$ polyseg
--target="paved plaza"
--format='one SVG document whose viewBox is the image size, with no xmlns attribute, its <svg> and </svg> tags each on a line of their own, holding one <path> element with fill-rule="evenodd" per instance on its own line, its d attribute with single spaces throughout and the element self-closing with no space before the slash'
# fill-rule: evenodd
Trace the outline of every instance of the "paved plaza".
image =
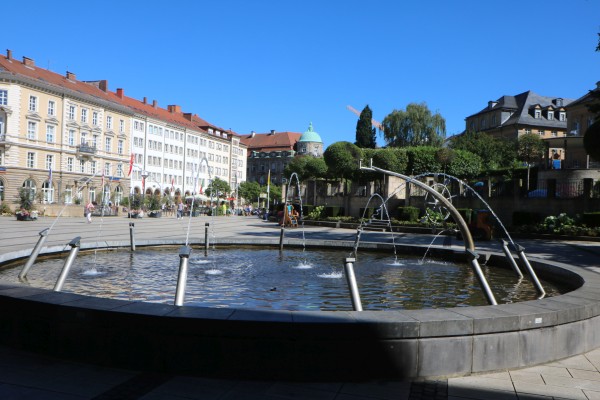
<svg viewBox="0 0 600 400">
<path fill-rule="evenodd" d="M 438 380 L 406 382 L 384 381 L 356 382 L 296 382 L 232 380 L 168 375 L 101 367 L 64 361 L 6 347 L 0 345 L 0 399 L 274 399 L 334 399 L 339 400 L 398 399 L 600 399 L 600 350 L 552 363 L 528 368 L 502 371 L 474 376 Z M 82 247 L 118 242 L 128 243 L 130 235 L 129 223 L 134 222 L 136 243 L 159 239 L 168 242 L 202 243 L 206 223 L 210 224 L 216 244 L 239 240 L 270 243 L 275 245 L 279 242 L 280 228 L 275 224 L 259 220 L 255 217 L 206 217 L 178 220 L 174 218 L 147 218 L 132 220 L 121 217 L 96 218 L 88 225 L 84 218 L 43 218 L 29 222 L 19 222 L 9 217 L 0 217 L 0 261 L 6 253 L 18 251 L 29 252 L 38 240 L 38 232 L 52 226 L 45 247 L 65 247 L 75 237 L 81 237 Z M 600 272 L 600 242 L 517 240 L 525 248 L 530 258 L 542 258 L 567 263 L 596 272 Z M 308 226 L 286 231 L 286 238 L 301 240 L 303 232 L 310 239 L 354 241 L 355 230 Z M 432 235 L 399 234 L 396 240 L 426 245 L 431 242 Z M 500 251 L 498 243 L 476 243 L 480 249 Z M 386 234 L 372 234 L 376 240 L 378 235 L 383 239 Z M 460 247 L 462 242 L 454 242 L 452 246 Z"/>
</svg>

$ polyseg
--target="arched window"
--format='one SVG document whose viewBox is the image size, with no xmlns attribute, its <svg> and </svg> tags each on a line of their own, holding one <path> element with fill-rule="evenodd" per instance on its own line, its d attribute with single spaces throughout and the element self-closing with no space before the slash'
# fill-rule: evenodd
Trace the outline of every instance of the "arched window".
<svg viewBox="0 0 600 400">
<path fill-rule="evenodd" d="M 121 186 L 117 186 L 115 189 L 115 203 L 118 207 L 122 201 L 123 197 L 123 190 Z"/>
<path fill-rule="evenodd" d="M 54 195 L 54 190 L 53 185 L 48 181 L 46 181 L 42 184 L 43 202 L 48 204 L 53 203 Z"/>
<path fill-rule="evenodd" d="M 35 198 L 36 190 L 36 186 L 35 182 L 31 179 L 26 179 L 28 180 L 25 180 L 22 186 L 24 190 L 26 190 L 29 194 L 29 199 L 34 202 Z"/>
</svg>

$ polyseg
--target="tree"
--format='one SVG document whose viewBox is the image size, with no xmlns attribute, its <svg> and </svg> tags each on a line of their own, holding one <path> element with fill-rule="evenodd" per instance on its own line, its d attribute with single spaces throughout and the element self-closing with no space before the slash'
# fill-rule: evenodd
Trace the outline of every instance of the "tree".
<svg viewBox="0 0 600 400">
<path fill-rule="evenodd" d="M 337 178 L 346 179 L 352 179 L 360 175 L 359 168 L 359 161 L 362 156 L 362 152 L 359 147 L 349 142 L 343 141 L 334 143 L 327 148 L 324 153 L 324 159 L 330 174 L 331 175 Z"/>
<path fill-rule="evenodd" d="M 257 182 L 250 182 L 246 181 L 239 184 L 238 190 L 238 196 L 246 200 L 251 202 L 257 199 L 262 191 L 260 184 Z"/>
<path fill-rule="evenodd" d="M 407 106 L 406 111 L 400 110 L 395 110 L 383 119 L 384 134 L 384 138 L 389 145 L 393 147 L 418 146 L 428 146 L 439 147 L 443 143 L 446 134 L 445 119 L 438 113 L 432 114 L 425 103 L 418 104 L 412 103 Z"/>
<path fill-rule="evenodd" d="M 356 131 L 356 140 L 355 144 L 361 148 L 376 148 L 376 128 L 372 128 L 372 112 L 368 105 L 362 110 L 359 119 L 357 122 Z"/>
<path fill-rule="evenodd" d="M 474 154 L 480 157 L 482 161 L 484 169 L 488 171 L 511 166 L 516 157 L 516 147 L 513 141 L 508 139 L 501 139 L 495 138 L 488 134 L 483 132 L 468 131 L 462 134 L 454 136 L 450 139 L 449 147 L 455 150 L 464 150 Z"/>
<path fill-rule="evenodd" d="M 539 135 L 531 133 L 529 134 L 525 134 L 519 137 L 518 142 L 518 148 L 517 152 L 519 161 L 525 162 L 527 167 L 527 189 L 529 192 L 530 180 L 530 168 L 531 164 L 537 162 L 543 155 L 546 147 Z"/>
<path fill-rule="evenodd" d="M 227 193 L 231 192 L 231 188 L 227 182 L 217 177 L 215 177 L 206 189 L 206 193 L 208 196 L 223 197 Z"/>
</svg>

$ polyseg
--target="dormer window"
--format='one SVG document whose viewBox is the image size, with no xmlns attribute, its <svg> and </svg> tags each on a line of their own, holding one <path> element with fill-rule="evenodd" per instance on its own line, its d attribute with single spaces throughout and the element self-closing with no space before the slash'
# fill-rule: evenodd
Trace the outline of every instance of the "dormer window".
<svg viewBox="0 0 600 400">
<path fill-rule="evenodd" d="M 554 115 L 553 111 L 549 110 L 547 115 L 547 119 L 549 120 L 553 120 L 554 119 Z"/>
<path fill-rule="evenodd" d="M 541 118 L 541 110 L 537 109 L 535 109 L 534 112 L 534 118 L 538 119 Z"/>
<path fill-rule="evenodd" d="M 559 114 L 559 121 L 563 122 L 566 121 L 566 113 L 564 111 L 560 111 Z"/>
</svg>

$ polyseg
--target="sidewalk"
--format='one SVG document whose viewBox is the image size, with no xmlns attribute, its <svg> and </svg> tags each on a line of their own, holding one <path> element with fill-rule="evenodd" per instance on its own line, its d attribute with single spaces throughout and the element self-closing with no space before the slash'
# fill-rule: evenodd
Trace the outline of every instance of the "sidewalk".
<svg viewBox="0 0 600 400">
<path fill-rule="evenodd" d="M 295 382 L 227 380 L 180 376 L 167 376 L 138 371 L 129 371 L 68 362 L 0 346 L 0 399 L 249 399 L 325 399 L 348 400 L 387 399 L 600 399 L 600 349 L 555 363 L 523 369 L 505 371 L 489 374 L 432 381 L 408 382 L 381 381 L 375 382 Z M 242 238 L 257 241 L 271 240 L 274 244 L 279 242 L 280 227 L 251 217 L 203 217 L 179 220 L 172 218 L 147 218 L 131 220 L 121 217 L 95 218 L 89 226 L 82 218 L 61 218 L 53 227 L 46 242 L 46 246 L 63 246 L 76 236 L 80 236 L 82 244 L 111 241 L 129 242 L 129 223 L 133 221 L 137 241 L 153 239 L 203 241 L 206 222 L 213 230 L 216 243 Z M 518 242 L 526 247 L 528 256 L 567 261 L 583 268 L 600 271 L 600 244 L 581 242 L 551 242 L 528 240 Z M 32 249 L 39 237 L 38 232 L 50 226 L 55 219 L 45 218 L 30 222 L 20 222 L 8 217 L 0 217 L 0 257 L 10 251 Z M 325 239 L 354 241 L 355 231 L 320 227 L 305 227 L 306 237 Z M 432 236 L 402 234 L 402 240 L 424 244 L 431 242 Z M 301 238 L 303 232 L 300 228 L 286 231 L 287 238 Z M 479 248 L 498 251 L 495 243 L 478 244 Z"/>
</svg>

